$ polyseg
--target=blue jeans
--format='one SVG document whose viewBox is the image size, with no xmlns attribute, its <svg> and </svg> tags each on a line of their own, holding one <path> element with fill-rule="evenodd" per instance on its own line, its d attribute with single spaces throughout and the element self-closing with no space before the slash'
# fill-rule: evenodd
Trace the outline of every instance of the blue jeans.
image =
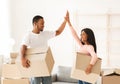
<svg viewBox="0 0 120 84">
<path fill-rule="evenodd" d="M 52 80 L 51 76 L 48 76 L 44 77 L 35 77 L 31 79 L 31 84 L 42 84 L 40 83 L 45 84 L 52 84 Z"/>
<path fill-rule="evenodd" d="M 78 83 L 81 84 L 92 84 L 90 83 L 79 80 Z"/>
</svg>

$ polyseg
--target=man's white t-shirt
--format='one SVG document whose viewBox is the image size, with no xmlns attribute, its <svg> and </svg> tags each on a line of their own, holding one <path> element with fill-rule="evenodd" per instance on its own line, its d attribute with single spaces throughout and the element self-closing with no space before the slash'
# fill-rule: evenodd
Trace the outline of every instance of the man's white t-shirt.
<svg viewBox="0 0 120 84">
<path fill-rule="evenodd" d="M 55 37 L 55 32 L 53 31 L 42 31 L 38 34 L 36 34 L 31 31 L 32 32 L 28 32 L 25 36 L 22 42 L 22 45 L 25 45 L 29 48 L 36 48 L 45 49 L 45 51 L 48 47 L 48 40 L 54 37 Z"/>
</svg>

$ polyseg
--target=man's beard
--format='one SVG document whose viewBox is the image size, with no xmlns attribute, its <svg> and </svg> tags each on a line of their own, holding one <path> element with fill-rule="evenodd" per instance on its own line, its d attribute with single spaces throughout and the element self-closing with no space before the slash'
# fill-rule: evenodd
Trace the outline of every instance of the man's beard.
<svg viewBox="0 0 120 84">
<path fill-rule="evenodd" d="M 44 31 L 42 30 L 44 29 L 40 30 L 40 31 Z"/>
<path fill-rule="evenodd" d="M 39 31 L 43 31 L 43 29 L 39 29 L 38 27 L 37 28 Z"/>
</svg>

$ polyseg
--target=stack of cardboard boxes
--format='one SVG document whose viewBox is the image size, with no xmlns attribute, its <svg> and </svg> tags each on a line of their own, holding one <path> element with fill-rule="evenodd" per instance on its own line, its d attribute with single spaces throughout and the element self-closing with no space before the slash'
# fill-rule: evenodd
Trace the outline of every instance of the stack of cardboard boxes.
<svg viewBox="0 0 120 84">
<path fill-rule="evenodd" d="M 16 63 L 15 65 L 15 60 L 18 55 L 18 53 L 10 53 L 10 55 L 11 59 L 9 63 L 3 64 L 2 69 L 2 73 L 1 84 L 29 84 L 29 79 L 27 78 L 22 78 L 19 70 L 17 67 Z"/>
<path fill-rule="evenodd" d="M 18 69 L 16 64 L 3 64 L 2 73 L 2 75 L 1 84 L 29 84 L 29 79 L 27 78 L 22 78 L 19 70 Z"/>
</svg>

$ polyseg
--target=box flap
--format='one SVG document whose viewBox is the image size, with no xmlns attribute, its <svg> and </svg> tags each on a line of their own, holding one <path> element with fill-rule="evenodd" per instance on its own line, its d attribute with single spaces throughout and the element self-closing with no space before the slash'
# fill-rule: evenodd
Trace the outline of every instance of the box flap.
<svg viewBox="0 0 120 84">
<path fill-rule="evenodd" d="M 120 69 L 117 69 L 116 67 L 115 72 L 116 74 L 120 75 Z"/>
<path fill-rule="evenodd" d="M 104 76 L 108 75 L 113 74 L 114 70 L 112 69 L 105 69 L 102 74 Z"/>
<path fill-rule="evenodd" d="M 120 69 L 107 69 L 103 71 L 103 76 L 114 75 L 120 75 Z"/>
</svg>

